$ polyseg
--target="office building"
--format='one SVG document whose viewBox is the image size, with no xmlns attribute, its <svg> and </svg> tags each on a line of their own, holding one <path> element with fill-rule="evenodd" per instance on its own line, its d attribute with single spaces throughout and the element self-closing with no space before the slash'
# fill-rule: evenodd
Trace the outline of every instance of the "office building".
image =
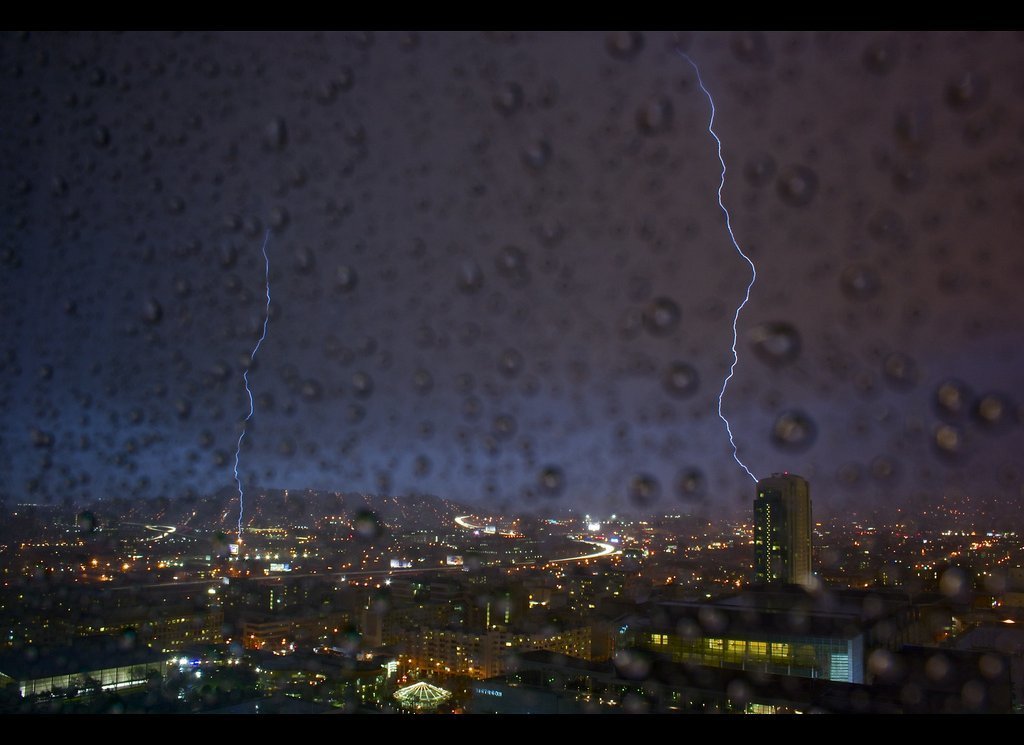
<svg viewBox="0 0 1024 745">
<path fill-rule="evenodd" d="M 811 504 L 808 481 L 796 475 L 783 472 L 757 481 L 757 495 L 754 501 L 754 528 L 755 550 L 754 582 L 758 584 L 793 584 L 808 585 L 811 581 Z"/>
</svg>

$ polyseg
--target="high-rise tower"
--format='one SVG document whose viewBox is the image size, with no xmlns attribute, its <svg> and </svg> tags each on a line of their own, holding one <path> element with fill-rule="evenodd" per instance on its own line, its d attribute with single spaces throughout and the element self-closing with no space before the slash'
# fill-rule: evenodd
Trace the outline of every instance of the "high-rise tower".
<svg viewBox="0 0 1024 745">
<path fill-rule="evenodd" d="M 757 481 L 757 495 L 754 501 L 755 583 L 783 583 L 808 585 L 811 580 L 811 504 L 808 481 L 799 476 L 787 473 L 777 474 Z"/>
</svg>

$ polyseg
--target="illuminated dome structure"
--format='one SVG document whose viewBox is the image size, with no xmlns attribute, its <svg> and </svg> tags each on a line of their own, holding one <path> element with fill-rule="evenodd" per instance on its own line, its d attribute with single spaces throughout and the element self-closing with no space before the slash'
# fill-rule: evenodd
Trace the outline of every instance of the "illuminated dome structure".
<svg viewBox="0 0 1024 745">
<path fill-rule="evenodd" d="M 395 692 L 394 696 L 404 707 L 413 709 L 417 711 L 424 711 L 436 709 L 439 705 L 451 697 L 451 692 L 423 681 L 419 681 Z"/>
</svg>

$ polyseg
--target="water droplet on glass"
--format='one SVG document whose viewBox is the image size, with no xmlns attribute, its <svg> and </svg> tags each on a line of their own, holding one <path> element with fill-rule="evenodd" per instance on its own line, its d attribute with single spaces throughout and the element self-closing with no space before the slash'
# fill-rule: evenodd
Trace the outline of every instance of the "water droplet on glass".
<svg viewBox="0 0 1024 745">
<path fill-rule="evenodd" d="M 748 333 L 754 354 L 759 360 L 773 367 L 779 367 L 793 362 L 799 358 L 802 346 L 799 332 L 793 325 L 787 322 L 771 322 L 759 324 Z"/>
<path fill-rule="evenodd" d="M 673 332 L 679 323 L 681 316 L 681 312 L 678 305 L 670 298 L 660 297 L 652 301 L 644 310 L 642 317 L 643 326 L 651 334 L 657 336 L 665 336 Z"/>
<path fill-rule="evenodd" d="M 959 426 L 951 424 L 942 424 L 935 428 L 933 435 L 933 443 L 937 453 L 940 457 L 951 460 L 959 459 L 964 455 L 966 448 L 966 437 L 964 431 Z"/>
<path fill-rule="evenodd" d="M 961 381 L 954 379 L 950 379 L 941 383 L 936 389 L 934 402 L 938 415 L 944 419 L 950 420 L 960 418 L 966 414 L 972 394 L 969 388 Z"/>
<path fill-rule="evenodd" d="M 862 58 L 863 64 L 868 71 L 877 75 L 885 75 L 893 69 L 898 59 L 898 47 L 894 39 L 887 38 L 871 42 L 865 49 Z"/>
<path fill-rule="evenodd" d="M 920 108 L 902 109 L 897 112 L 894 127 L 897 140 L 907 150 L 918 153 L 925 151 L 932 140 L 932 131 L 931 118 L 927 110 Z"/>
<path fill-rule="evenodd" d="M 672 125 L 673 117 L 673 110 L 671 101 L 664 97 L 658 97 L 647 102 L 637 110 L 636 117 L 637 126 L 641 133 L 647 135 L 656 135 L 669 131 Z"/>
<path fill-rule="evenodd" d="M 276 150 L 280 150 L 284 148 L 287 143 L 288 135 L 286 123 L 283 118 L 278 117 L 267 124 L 264 129 L 263 136 L 264 145 L 269 149 Z"/>
<path fill-rule="evenodd" d="M 554 465 L 547 465 L 540 472 L 538 478 L 538 492 L 542 495 L 552 497 L 560 496 L 565 486 L 565 478 L 562 469 Z"/>
<path fill-rule="evenodd" d="M 866 265 L 857 264 L 848 266 L 843 270 L 840 279 L 840 287 L 847 298 L 858 301 L 870 299 L 878 294 L 881 288 L 881 280 L 876 270 Z"/>
<path fill-rule="evenodd" d="M 978 398 L 974 403 L 972 410 L 973 418 L 980 424 L 989 429 L 1002 429 L 1013 423 L 1015 419 L 1015 408 L 1008 398 L 1002 394 L 996 393 L 988 393 Z"/>
<path fill-rule="evenodd" d="M 523 280 L 527 278 L 526 254 L 516 246 L 509 245 L 502 248 L 496 260 L 496 267 L 499 274 L 510 279 L 517 280 Z"/>
<path fill-rule="evenodd" d="M 361 539 L 367 541 L 373 541 L 384 535 L 385 531 L 383 526 L 375 513 L 367 509 L 360 509 L 356 514 L 353 521 L 353 528 L 357 536 Z"/>
<path fill-rule="evenodd" d="M 623 60 L 630 59 L 637 55 L 642 49 L 644 45 L 644 38 L 641 32 L 635 31 L 618 31 L 609 33 L 606 37 L 605 42 L 606 49 L 613 58 Z"/>
<path fill-rule="evenodd" d="M 513 377 L 521 371 L 523 364 L 523 356 L 516 349 L 507 349 L 503 351 L 499 361 L 498 368 L 501 373 L 507 377 Z"/>
<path fill-rule="evenodd" d="M 521 87 L 515 82 L 508 82 L 500 86 L 494 97 L 494 103 L 497 109 L 503 114 L 507 116 L 514 114 L 521 106 L 523 102 L 523 92 Z"/>
<path fill-rule="evenodd" d="M 97 529 L 98 522 L 94 514 L 90 511 L 86 510 L 78 514 L 76 520 L 76 525 L 80 532 L 91 533 Z"/>
<path fill-rule="evenodd" d="M 979 107 L 987 100 L 989 89 L 989 82 L 987 76 L 976 72 L 965 72 L 947 82 L 945 97 L 947 103 L 954 111 L 970 111 Z"/>
<path fill-rule="evenodd" d="M 552 150 L 550 144 L 545 140 L 540 139 L 531 143 L 523 150 L 522 157 L 524 164 L 534 170 L 539 170 L 548 164 L 552 154 Z"/>
<path fill-rule="evenodd" d="M 684 362 L 674 362 L 668 369 L 663 379 L 663 386 L 666 392 L 677 398 L 685 398 L 694 394 L 699 389 L 699 378 L 696 369 L 692 366 Z"/>
<path fill-rule="evenodd" d="M 493 423 L 493 431 L 496 438 L 503 439 L 507 439 L 514 435 L 517 429 L 516 420 L 512 416 L 505 414 L 496 416 Z"/>
<path fill-rule="evenodd" d="M 145 304 L 143 311 L 143 319 L 146 323 L 155 325 L 161 321 L 163 314 L 163 310 L 161 305 L 155 298 L 150 298 Z"/>
<path fill-rule="evenodd" d="M 658 499 L 660 495 L 660 484 L 656 478 L 648 474 L 637 474 L 631 480 L 628 487 L 628 497 L 633 504 L 639 507 L 647 507 L 655 503 Z"/>
<path fill-rule="evenodd" d="M 700 501 L 706 496 L 707 483 L 706 478 L 701 470 L 696 467 L 690 467 L 681 471 L 677 479 L 677 495 L 683 502 Z"/>
<path fill-rule="evenodd" d="M 804 411 L 792 410 L 783 413 L 778 417 L 773 425 L 771 439 L 772 443 L 781 450 L 794 453 L 806 451 L 814 444 L 817 434 L 817 428 L 813 420 Z"/>
<path fill-rule="evenodd" d="M 429 371 L 422 369 L 418 369 L 414 372 L 413 381 L 413 385 L 416 392 L 423 395 L 431 391 L 433 387 L 433 378 Z"/>
<path fill-rule="evenodd" d="M 466 261 L 460 267 L 456 279 L 458 289 L 468 294 L 474 293 L 482 288 L 484 281 L 484 276 L 482 271 L 477 263 L 472 261 Z"/>
<path fill-rule="evenodd" d="M 762 153 L 751 157 L 744 167 L 744 175 L 750 184 L 755 187 L 761 187 L 767 185 L 774 178 L 776 171 L 776 164 L 774 159 L 770 154 Z"/>
<path fill-rule="evenodd" d="M 336 285 L 339 290 L 346 293 L 353 291 L 358 286 L 358 276 L 356 270 L 350 266 L 346 265 L 340 265 L 336 271 Z"/>
<path fill-rule="evenodd" d="M 870 463 L 870 471 L 873 478 L 880 481 L 884 481 L 892 479 L 896 474 L 897 470 L 895 461 L 888 457 L 884 456 L 878 456 Z"/>
<path fill-rule="evenodd" d="M 884 359 L 883 370 L 886 380 L 894 387 L 901 390 L 907 390 L 913 387 L 919 381 L 919 373 L 916 365 L 913 360 L 903 353 L 891 353 Z"/>
<path fill-rule="evenodd" d="M 777 182 L 777 190 L 780 197 L 785 204 L 795 207 L 803 207 L 810 203 L 815 196 L 818 188 L 818 177 L 814 170 L 806 166 L 800 165 L 794 165 L 780 175 Z"/>
<path fill-rule="evenodd" d="M 373 390 L 373 381 L 370 375 L 361 371 L 354 373 L 351 380 L 354 392 L 358 396 L 364 398 L 369 396 Z"/>
</svg>

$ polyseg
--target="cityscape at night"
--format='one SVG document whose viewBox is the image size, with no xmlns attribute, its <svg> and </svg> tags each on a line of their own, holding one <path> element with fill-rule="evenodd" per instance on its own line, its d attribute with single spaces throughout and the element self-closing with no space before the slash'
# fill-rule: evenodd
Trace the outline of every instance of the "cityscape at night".
<svg viewBox="0 0 1024 745">
<path fill-rule="evenodd" d="M 1024 712 L 1024 327 L 1024 255 L 1017 249 L 1024 224 L 1024 33 L 993 31 L 324 32 L 320 31 L 3 32 L 0 36 L 0 188 L 5 197 L 0 242 L 0 714 L 522 714 L 1008 714 Z"/>
</svg>

